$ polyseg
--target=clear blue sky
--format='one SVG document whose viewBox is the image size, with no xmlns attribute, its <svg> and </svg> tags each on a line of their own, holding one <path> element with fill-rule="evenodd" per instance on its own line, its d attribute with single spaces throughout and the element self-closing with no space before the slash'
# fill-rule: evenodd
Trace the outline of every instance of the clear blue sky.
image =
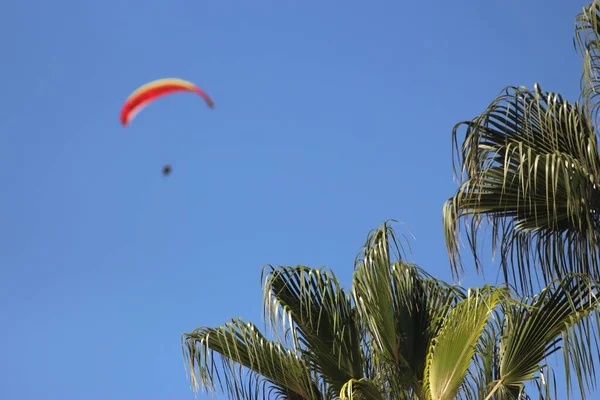
<svg viewBox="0 0 600 400">
<path fill-rule="evenodd" d="M 179 336 L 202 325 L 217 326 L 232 317 L 242 317 L 262 326 L 260 271 L 264 264 L 330 266 L 348 286 L 354 258 L 370 231 L 390 217 L 404 222 L 414 234 L 412 260 L 440 278 L 451 279 L 441 223 L 441 205 L 456 189 L 451 170 L 451 131 L 454 124 L 479 114 L 505 85 L 540 85 L 575 101 L 582 64 L 572 45 L 574 17 L 588 1 L 541 0 L 400 2 L 396 1 L 168 1 L 57 1 L 6 1 L 0 15 L 0 47 L 2 51 L 1 138 L 0 255 L 1 399 L 193 399 L 183 367 Z M 213 97 L 217 108 L 209 111 L 199 97 L 184 94 L 163 98 L 142 111 L 127 129 L 119 124 L 119 110 L 127 94 L 146 81 L 171 75 L 195 81 Z M 160 170 L 165 163 L 173 163 L 173 174 L 165 179 Z"/>
</svg>

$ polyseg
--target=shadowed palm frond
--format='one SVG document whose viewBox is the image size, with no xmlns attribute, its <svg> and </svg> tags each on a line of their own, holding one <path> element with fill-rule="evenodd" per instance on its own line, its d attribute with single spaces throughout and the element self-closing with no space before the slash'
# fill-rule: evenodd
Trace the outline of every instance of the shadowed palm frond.
<svg viewBox="0 0 600 400">
<path fill-rule="evenodd" d="M 362 258 L 357 260 L 353 280 L 353 297 L 369 346 L 368 354 L 374 370 L 379 371 L 375 380 L 390 382 L 389 389 L 395 398 L 408 398 L 407 393 L 420 394 L 426 358 L 430 342 L 438 331 L 445 317 L 453 305 L 464 297 L 464 293 L 458 288 L 435 279 L 414 265 L 401 261 L 398 243 L 390 227 L 386 223 L 370 236 L 363 250 Z M 393 259 L 391 253 L 395 253 L 396 259 Z"/>
<path fill-rule="evenodd" d="M 192 333 L 183 335 L 183 345 L 194 390 L 198 390 L 198 385 L 213 391 L 215 382 L 219 383 L 221 388 L 225 387 L 231 399 L 249 400 L 270 398 L 270 394 L 277 394 L 278 398 L 285 399 L 311 400 L 324 398 L 305 361 L 296 354 L 278 343 L 267 340 L 254 325 L 235 318 L 230 322 L 218 328 L 198 328 Z M 221 361 L 220 365 L 215 360 L 215 354 Z"/>
<path fill-rule="evenodd" d="M 279 324 L 283 325 L 284 335 L 291 336 L 291 342 L 301 352 L 302 356 L 318 374 L 322 374 L 327 382 L 338 394 L 344 384 L 351 379 L 361 379 L 364 375 L 363 364 L 358 324 L 355 318 L 350 299 L 339 286 L 334 274 L 329 271 L 298 266 L 299 267 L 281 267 L 277 269 L 270 267 L 270 272 L 265 279 L 264 294 L 265 313 L 269 317 L 272 327 L 277 331 Z M 284 328 L 287 320 L 287 329 Z"/>
<path fill-rule="evenodd" d="M 460 156 L 462 182 L 456 194 L 444 206 L 443 220 L 448 249 L 455 275 L 462 269 L 458 245 L 459 221 L 463 217 L 468 240 L 478 268 L 477 232 L 486 216 L 493 229 L 493 249 L 500 245 L 501 263 L 506 281 L 517 284 L 524 290 L 533 293 L 532 281 L 541 277 L 545 284 L 569 272 L 589 273 L 595 278 L 600 277 L 600 159 L 596 138 L 584 113 L 579 104 L 571 105 L 556 94 L 543 92 L 536 83 L 536 91 L 532 92 L 524 88 L 510 87 L 488 107 L 485 112 L 471 121 L 459 123 L 452 131 L 455 143 L 458 128 L 463 125 L 467 128 Z"/>
</svg>

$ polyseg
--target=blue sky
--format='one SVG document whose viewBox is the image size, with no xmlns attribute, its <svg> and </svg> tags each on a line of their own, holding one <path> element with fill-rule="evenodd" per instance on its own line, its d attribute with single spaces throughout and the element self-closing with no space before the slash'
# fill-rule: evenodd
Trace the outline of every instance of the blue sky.
<svg viewBox="0 0 600 400">
<path fill-rule="evenodd" d="M 193 399 L 183 367 L 179 336 L 197 327 L 218 325 L 238 316 L 261 325 L 261 270 L 264 264 L 329 266 L 348 287 L 354 258 L 371 230 L 393 217 L 412 230 L 412 259 L 437 277 L 451 279 L 441 223 L 441 205 L 456 189 L 451 170 L 451 129 L 457 122 L 475 117 L 507 84 L 532 87 L 535 82 L 570 99 L 577 99 L 581 62 L 572 45 L 574 17 L 588 1 L 535 0 L 431 2 L 365 1 L 326 2 L 275 1 L 229 2 L 133 0 L 116 2 L 62 0 L 6 2 L 0 15 L 0 46 L 3 50 L 0 130 L 2 137 L 0 179 L 5 186 L 0 201 L 0 268 L 0 310 L 2 349 L 0 399 Z M 212 96 L 217 108 L 208 110 L 200 98 L 185 94 L 163 98 L 142 111 L 127 129 L 119 124 L 119 110 L 127 94 L 146 81 L 174 75 L 195 82 Z M 173 164 L 173 174 L 165 179 L 160 170 L 165 163 Z M 472 267 L 465 282 L 474 281 Z"/>
</svg>

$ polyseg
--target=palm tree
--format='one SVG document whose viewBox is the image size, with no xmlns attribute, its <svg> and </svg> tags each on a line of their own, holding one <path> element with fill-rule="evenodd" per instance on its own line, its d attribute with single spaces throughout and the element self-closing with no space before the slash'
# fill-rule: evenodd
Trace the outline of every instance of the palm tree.
<svg viewBox="0 0 600 400">
<path fill-rule="evenodd" d="M 529 393 L 538 393 L 545 398 L 554 398 L 553 369 L 544 360 L 562 347 L 567 377 L 576 376 L 582 399 L 593 382 L 595 364 L 588 326 L 591 316 L 599 316 L 600 286 L 584 275 L 571 274 L 552 282 L 534 297 L 520 298 L 507 286 L 484 286 L 468 290 L 437 280 L 413 264 L 403 261 L 402 250 L 392 229 L 385 224 L 370 235 L 355 265 L 352 290 L 348 293 L 341 287 L 332 271 L 305 267 L 267 267 L 264 290 L 265 315 L 273 338 L 266 338 L 254 324 L 237 319 L 215 328 L 203 327 L 183 336 L 183 347 L 193 387 L 214 390 L 217 383 L 233 399 L 273 398 L 298 400 L 315 399 L 507 399 L 528 398 Z"/>
<path fill-rule="evenodd" d="M 580 99 L 573 105 L 556 93 L 543 91 L 537 82 L 532 90 L 525 87 L 507 87 L 479 116 L 455 126 L 453 133 L 458 164 L 454 169 L 461 182 L 458 191 L 444 206 L 444 228 L 453 271 L 456 276 L 462 269 L 458 238 L 462 220 L 477 269 L 480 265 L 477 242 L 478 232 L 486 220 L 492 228 L 493 251 L 499 250 L 504 278 L 524 292 L 532 293 L 536 290 L 534 283 L 546 284 L 570 272 L 587 274 L 596 281 L 600 278 L 600 155 L 597 138 L 600 80 L 600 0 L 595 0 L 575 18 L 575 44 L 584 59 Z M 466 127 L 465 136 L 460 151 L 457 142 L 457 130 Z"/>
</svg>

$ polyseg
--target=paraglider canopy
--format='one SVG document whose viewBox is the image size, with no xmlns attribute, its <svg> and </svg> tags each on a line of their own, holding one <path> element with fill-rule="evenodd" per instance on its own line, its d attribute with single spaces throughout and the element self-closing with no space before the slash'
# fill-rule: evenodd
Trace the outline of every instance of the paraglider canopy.
<svg viewBox="0 0 600 400">
<path fill-rule="evenodd" d="M 177 78 L 165 78 L 152 81 L 141 86 L 132 93 L 126 100 L 121 110 L 120 119 L 123 126 L 127 126 L 141 110 L 147 106 L 151 102 L 163 96 L 174 93 L 186 91 L 196 93 L 202 97 L 210 108 L 214 108 L 214 103 L 210 97 L 200 88 L 191 82 Z"/>
</svg>

